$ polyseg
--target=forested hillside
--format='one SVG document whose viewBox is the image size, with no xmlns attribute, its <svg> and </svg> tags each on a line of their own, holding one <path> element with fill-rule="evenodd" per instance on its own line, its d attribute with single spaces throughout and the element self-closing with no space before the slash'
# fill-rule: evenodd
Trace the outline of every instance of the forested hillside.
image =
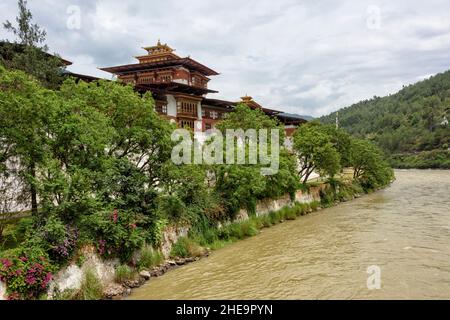
<svg viewBox="0 0 450 320">
<path fill-rule="evenodd" d="M 450 70 L 415 84 L 407 86 L 397 93 L 386 97 L 375 97 L 369 100 L 362 101 L 349 107 L 339 110 L 339 125 L 353 135 L 370 139 L 380 146 L 390 158 L 391 165 L 401 168 L 450 168 L 450 153 L 449 149 L 450 137 L 450 126 L 447 122 L 450 118 Z M 336 123 L 336 112 L 319 119 L 325 123 Z"/>
</svg>

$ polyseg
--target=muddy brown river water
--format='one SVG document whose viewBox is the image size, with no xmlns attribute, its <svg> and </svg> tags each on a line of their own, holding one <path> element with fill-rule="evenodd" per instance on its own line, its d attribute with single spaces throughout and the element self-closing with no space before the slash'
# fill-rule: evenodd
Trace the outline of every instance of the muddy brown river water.
<svg viewBox="0 0 450 320">
<path fill-rule="evenodd" d="M 436 170 L 397 170 L 396 175 L 397 179 L 391 187 L 373 194 L 291 221 L 263 230 L 258 236 L 235 243 L 212 253 L 210 257 L 169 272 L 163 277 L 152 279 L 144 286 L 133 291 L 129 299 L 433 299 L 450 299 L 450 171 Z M 367 270 L 371 266 L 379 266 L 380 289 L 369 290 L 367 284 L 368 275 Z"/>
</svg>

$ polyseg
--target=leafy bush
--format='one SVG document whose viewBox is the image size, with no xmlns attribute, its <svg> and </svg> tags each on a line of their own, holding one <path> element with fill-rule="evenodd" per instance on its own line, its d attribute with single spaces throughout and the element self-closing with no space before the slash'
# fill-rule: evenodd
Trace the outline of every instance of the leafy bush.
<svg viewBox="0 0 450 320">
<path fill-rule="evenodd" d="M 185 203 L 178 197 L 174 196 L 165 196 L 160 198 L 159 203 L 159 210 L 165 214 L 169 217 L 174 221 L 177 221 L 184 217 L 185 217 L 187 210 Z"/>
<path fill-rule="evenodd" d="M 97 245 L 98 252 L 105 257 L 119 257 L 122 262 L 129 262 L 134 252 L 141 248 L 144 244 L 145 238 L 144 231 L 137 225 L 140 221 L 139 217 L 131 212 L 115 210 L 111 212 L 101 212 L 88 217 L 84 221 L 84 226 L 94 233 L 92 236 L 93 239 L 99 239 Z"/>
<path fill-rule="evenodd" d="M 145 232 L 147 233 L 146 237 L 147 243 L 149 243 L 155 246 L 156 246 L 160 245 L 162 240 L 163 232 L 168 223 L 167 219 L 156 216 L 153 220 L 152 218 L 150 222 L 142 226 L 145 228 Z"/>
<path fill-rule="evenodd" d="M 46 222 L 41 231 L 42 246 L 46 248 L 50 255 L 52 259 L 59 262 L 66 261 L 70 256 L 76 247 L 77 243 L 78 235 L 78 229 L 69 225 L 65 225 L 59 218 L 55 216 L 51 216 Z"/>
<path fill-rule="evenodd" d="M 50 281 L 51 281 L 54 268 L 51 264 L 46 253 L 42 250 L 37 248 L 31 249 L 26 249 L 20 248 L 11 251 L 4 257 L 0 261 L 0 281 L 5 282 L 7 286 L 8 299 L 14 300 L 21 299 L 36 299 L 47 290 Z"/>
<path fill-rule="evenodd" d="M 322 190 L 320 191 L 321 205 L 326 208 L 331 206 L 334 204 L 335 200 L 335 191 L 331 188 L 327 188 L 329 189 Z"/>
</svg>

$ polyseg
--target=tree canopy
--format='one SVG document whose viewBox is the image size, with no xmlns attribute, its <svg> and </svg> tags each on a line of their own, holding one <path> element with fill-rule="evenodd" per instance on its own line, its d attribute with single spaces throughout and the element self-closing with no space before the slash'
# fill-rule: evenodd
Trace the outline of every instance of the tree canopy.
<svg viewBox="0 0 450 320">
<path fill-rule="evenodd" d="M 426 167 L 437 167 L 450 168 L 450 154 L 448 150 L 450 141 L 450 126 L 448 122 L 450 118 L 450 70 L 415 84 L 406 86 L 397 93 L 383 98 L 379 97 L 363 101 L 343 109 L 339 110 L 339 125 L 355 137 L 371 140 L 389 155 L 391 163 L 397 166 Z M 326 124 L 334 124 L 336 117 L 336 112 L 319 119 Z"/>
</svg>

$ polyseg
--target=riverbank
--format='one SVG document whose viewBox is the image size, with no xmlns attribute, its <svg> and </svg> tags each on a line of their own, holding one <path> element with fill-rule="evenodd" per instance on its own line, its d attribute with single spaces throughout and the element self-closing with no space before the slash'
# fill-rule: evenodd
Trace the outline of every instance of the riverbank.
<svg viewBox="0 0 450 320">
<path fill-rule="evenodd" d="M 161 265 L 148 270 L 141 271 L 138 278 L 131 285 L 122 283 L 121 294 L 114 296 L 108 293 L 105 298 L 110 299 L 126 298 L 135 289 L 141 287 L 153 278 L 159 278 L 169 271 L 199 260 L 208 257 L 212 251 L 223 248 L 238 241 L 258 235 L 263 230 L 287 221 L 292 221 L 317 211 L 359 198 L 366 193 L 371 193 L 376 190 L 364 191 L 357 183 L 348 183 L 346 184 L 331 185 L 327 183 L 317 183 L 306 191 L 298 191 L 293 200 L 288 203 L 286 197 L 274 200 L 265 200 L 258 203 L 255 215 L 249 216 L 246 210 L 242 210 L 234 222 L 219 226 L 217 230 L 217 238 L 209 242 L 197 234 L 187 237 L 180 237 L 171 250 L 171 257 Z M 270 209 L 281 205 L 279 204 L 287 204 L 276 211 Z M 201 247 L 199 243 L 206 244 L 206 248 Z M 203 248 L 205 252 L 199 254 Z"/>
<path fill-rule="evenodd" d="M 199 260 L 209 256 L 211 252 L 243 239 L 255 236 L 263 229 L 279 224 L 285 221 L 291 221 L 316 211 L 358 198 L 365 193 L 370 193 L 375 190 L 365 190 L 357 183 L 353 181 L 335 181 L 310 183 L 304 190 L 299 190 L 293 195 L 288 195 L 275 199 L 264 199 L 257 202 L 254 213 L 242 208 L 233 221 L 219 223 L 213 228 L 196 229 L 185 225 L 170 226 L 164 231 L 160 247 L 156 249 L 150 248 L 144 248 L 135 253 L 129 265 L 122 265 L 118 259 L 105 260 L 99 256 L 97 250 L 93 247 L 86 247 L 81 249 L 72 261 L 55 275 L 47 294 L 48 299 L 64 300 L 83 299 L 122 299 L 131 294 L 132 290 L 140 287 L 152 279 L 161 277 L 169 271 Z M 5 294 L 4 286 L 0 286 L 0 300 Z"/>
<path fill-rule="evenodd" d="M 259 235 L 215 251 L 207 258 L 167 273 L 164 277 L 155 278 L 140 288 L 136 288 L 127 299 L 138 300 L 235 300 L 281 300 L 331 300 L 440 299 L 449 299 L 450 251 L 448 245 L 450 226 L 450 193 L 450 170 L 395 170 L 396 181 L 386 188 L 347 202 L 263 230 Z M 369 290 L 367 281 L 371 274 L 367 272 L 370 266 L 378 266 L 381 271 L 381 289 Z"/>
<path fill-rule="evenodd" d="M 424 151 L 416 153 L 404 154 L 396 154 L 392 155 L 387 159 L 389 163 L 393 168 L 400 169 L 450 169 L 450 150 L 441 150 Z"/>
</svg>

